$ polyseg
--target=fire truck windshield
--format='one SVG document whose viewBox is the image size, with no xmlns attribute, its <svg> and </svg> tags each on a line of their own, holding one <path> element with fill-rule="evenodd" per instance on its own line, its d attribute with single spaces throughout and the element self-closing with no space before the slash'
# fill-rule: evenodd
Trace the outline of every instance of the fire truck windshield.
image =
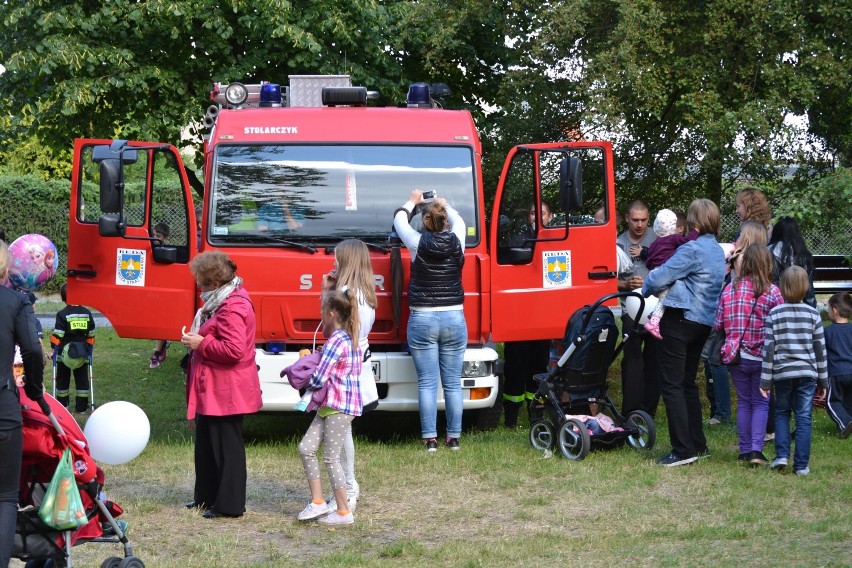
<svg viewBox="0 0 852 568">
<path fill-rule="evenodd" d="M 476 201 L 476 186 L 473 150 L 464 146 L 340 145 L 221 145 L 215 150 L 211 196 L 212 222 L 208 239 L 217 246 L 280 246 L 284 242 L 316 245 L 333 244 L 345 238 L 357 238 L 374 243 L 385 242 L 391 229 L 394 211 L 406 201 L 412 189 L 433 190 L 459 212 L 468 227 L 466 245 L 471 246 L 479 242 Z"/>
</svg>

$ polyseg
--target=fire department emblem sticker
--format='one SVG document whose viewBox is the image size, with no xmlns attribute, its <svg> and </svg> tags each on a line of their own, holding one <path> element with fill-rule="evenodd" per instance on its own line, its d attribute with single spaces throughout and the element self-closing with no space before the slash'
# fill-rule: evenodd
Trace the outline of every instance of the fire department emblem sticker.
<svg viewBox="0 0 852 568">
<path fill-rule="evenodd" d="M 116 281 L 116 285 L 131 286 L 144 286 L 146 262 L 146 251 L 133 249 L 118 249 L 117 254 Z"/>
<path fill-rule="evenodd" d="M 557 288 L 571 286 L 572 281 L 571 276 L 571 251 L 545 251 L 543 254 L 543 288 Z"/>
</svg>

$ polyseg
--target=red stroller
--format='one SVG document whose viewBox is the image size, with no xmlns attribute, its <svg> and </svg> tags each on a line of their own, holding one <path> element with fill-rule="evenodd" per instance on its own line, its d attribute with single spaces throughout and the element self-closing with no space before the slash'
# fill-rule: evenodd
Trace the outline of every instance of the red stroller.
<svg viewBox="0 0 852 568">
<path fill-rule="evenodd" d="M 85 436 L 75 420 L 65 407 L 49 394 L 44 395 L 45 405 L 41 407 L 26 395 L 23 388 L 19 388 L 23 422 L 23 453 L 19 499 L 19 509 L 13 556 L 25 562 L 27 568 L 72 568 L 72 546 L 87 542 L 122 543 L 125 558 L 109 557 L 101 564 L 102 568 L 144 568 L 144 563 L 134 555 L 123 529 L 127 525 L 114 519 L 123 512 L 119 505 L 103 499 L 104 472 L 92 459 Z M 77 485 L 89 522 L 75 531 L 59 531 L 44 524 L 38 516 L 38 508 L 42 497 L 66 448 L 70 447 Z"/>
</svg>

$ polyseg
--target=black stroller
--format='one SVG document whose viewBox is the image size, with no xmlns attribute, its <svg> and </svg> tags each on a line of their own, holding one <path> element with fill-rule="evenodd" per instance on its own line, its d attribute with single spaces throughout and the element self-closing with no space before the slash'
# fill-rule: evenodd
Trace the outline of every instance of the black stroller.
<svg viewBox="0 0 852 568">
<path fill-rule="evenodd" d="M 655 424 L 649 414 L 637 409 L 624 416 L 619 412 L 608 394 L 607 374 L 610 366 L 637 327 L 626 331 L 618 344 L 618 331 L 612 311 L 602 304 L 616 298 L 639 297 L 639 314 L 644 311 L 644 299 L 636 292 L 620 292 L 603 296 L 591 306 L 584 306 L 573 313 L 569 318 L 563 340 L 565 350 L 551 372 L 534 375 L 539 387 L 530 407 L 530 444 L 538 450 L 552 450 L 555 444 L 565 457 L 574 460 L 582 459 L 593 449 L 621 446 L 626 441 L 632 448 L 650 450 L 654 446 L 656 434 Z"/>
</svg>

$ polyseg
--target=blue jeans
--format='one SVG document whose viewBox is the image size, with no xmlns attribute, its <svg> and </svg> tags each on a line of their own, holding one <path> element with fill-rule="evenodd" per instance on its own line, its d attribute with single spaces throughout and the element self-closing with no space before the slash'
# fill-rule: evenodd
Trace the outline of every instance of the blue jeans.
<svg viewBox="0 0 852 568">
<path fill-rule="evenodd" d="M 407 340 L 418 377 L 419 397 L 419 408 L 422 439 L 437 438 L 437 396 L 439 379 L 443 387 L 447 424 L 447 437 L 461 438 L 463 398 L 461 387 L 461 375 L 464 355 L 467 344 L 467 330 L 463 310 L 443 311 L 428 311 L 412 310 L 408 321 L 407 332 Z"/>
<path fill-rule="evenodd" d="M 793 467 L 796 471 L 804 469 L 808 466 L 811 444 L 812 412 L 816 383 L 815 379 L 792 379 L 772 382 L 776 398 L 775 409 L 775 445 L 777 456 L 789 458 L 790 452 L 790 422 L 791 410 L 795 417 L 795 449 Z"/>
<path fill-rule="evenodd" d="M 727 366 L 721 365 L 713 365 L 709 361 L 705 361 L 705 365 L 706 391 L 711 403 L 711 418 L 716 418 L 723 422 L 728 422 L 731 418 L 731 399 L 728 372 Z M 709 383 L 712 379 L 712 385 Z"/>
</svg>

